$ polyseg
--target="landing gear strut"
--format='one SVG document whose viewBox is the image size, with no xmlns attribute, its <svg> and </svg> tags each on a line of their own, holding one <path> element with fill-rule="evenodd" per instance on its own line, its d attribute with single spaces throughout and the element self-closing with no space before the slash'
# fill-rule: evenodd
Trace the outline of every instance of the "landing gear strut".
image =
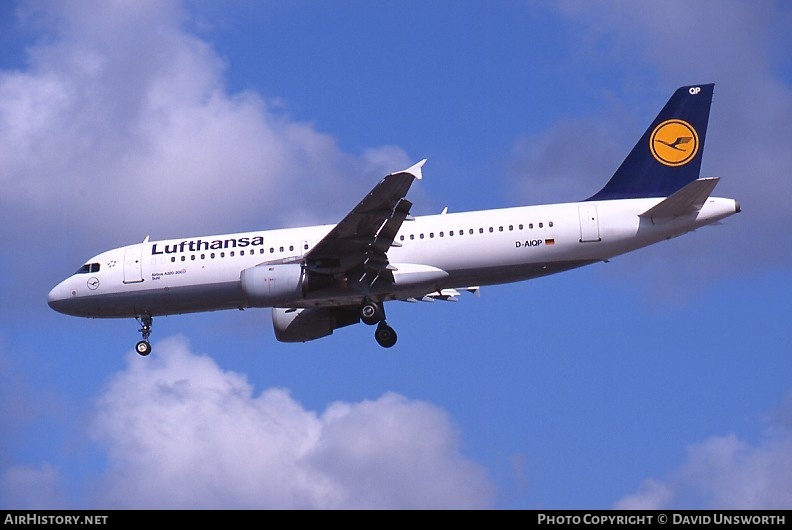
<svg viewBox="0 0 792 530">
<path fill-rule="evenodd" d="M 397 338 L 397 333 L 386 323 L 383 303 L 366 300 L 362 305 L 360 311 L 361 320 L 368 325 L 377 325 L 374 336 L 378 344 L 385 348 L 389 348 L 395 345 Z"/>
<path fill-rule="evenodd" d="M 143 315 L 140 317 L 136 317 L 136 319 L 141 326 L 139 331 L 142 335 L 142 340 L 136 344 L 136 352 L 141 356 L 146 356 L 150 354 L 152 349 L 149 340 L 152 330 L 153 318 L 149 315 Z"/>
</svg>

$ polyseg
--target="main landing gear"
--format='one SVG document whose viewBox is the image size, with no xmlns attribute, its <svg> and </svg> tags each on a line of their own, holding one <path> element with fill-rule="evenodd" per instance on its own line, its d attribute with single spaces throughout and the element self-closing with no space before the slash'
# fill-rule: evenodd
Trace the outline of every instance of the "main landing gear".
<svg viewBox="0 0 792 530">
<path fill-rule="evenodd" d="M 374 336 L 378 344 L 385 348 L 389 348 L 395 345 L 397 341 L 397 333 L 386 323 L 383 302 L 375 302 L 366 300 L 362 305 L 360 311 L 361 320 L 368 325 L 377 325 Z"/>
<path fill-rule="evenodd" d="M 141 356 L 146 356 L 150 354 L 152 349 L 149 340 L 152 330 L 153 318 L 149 315 L 144 315 L 135 318 L 141 326 L 140 331 L 143 339 L 136 344 L 136 352 Z"/>
</svg>

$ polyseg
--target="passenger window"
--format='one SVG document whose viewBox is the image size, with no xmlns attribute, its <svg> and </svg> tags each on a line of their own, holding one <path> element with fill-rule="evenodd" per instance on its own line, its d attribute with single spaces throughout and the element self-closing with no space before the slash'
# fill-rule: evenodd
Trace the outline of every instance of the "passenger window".
<svg viewBox="0 0 792 530">
<path fill-rule="evenodd" d="M 419 236 L 421 240 L 422 239 L 424 238 L 424 234 L 422 232 Z"/>
<path fill-rule="evenodd" d="M 172 256 L 171 258 L 171 262 L 175 262 L 176 260 L 176 258 Z"/>
<path fill-rule="evenodd" d="M 469 229 L 469 234 L 472 234 L 470 235 L 474 234 L 474 230 L 473 229 Z"/>
<path fill-rule="evenodd" d="M 489 232 L 492 233 L 493 231 L 493 227 L 489 227 Z"/>
<path fill-rule="evenodd" d="M 279 250 L 280 252 L 284 252 L 284 247 L 282 246 L 278 248 L 280 249 Z"/>
<path fill-rule="evenodd" d="M 519 224 L 518 227 L 519 230 L 523 230 L 523 224 Z"/>
<path fill-rule="evenodd" d="M 543 223 L 540 222 L 538 226 L 540 227 L 538 228 L 542 228 L 543 227 Z"/>
<path fill-rule="evenodd" d="M 405 236 L 403 235 L 400 236 L 400 241 L 404 241 L 405 240 Z"/>
<path fill-rule="evenodd" d="M 429 237 L 432 238 L 434 237 L 434 233 L 432 232 L 433 233 L 429 233 Z"/>
<path fill-rule="evenodd" d="M 410 234 L 410 240 L 414 240 L 414 234 Z"/>
<path fill-rule="evenodd" d="M 549 228 L 550 227 L 553 227 L 553 223 L 552 221 L 548 223 Z"/>
<path fill-rule="evenodd" d="M 501 225 L 499 228 L 499 232 L 503 232 L 503 228 Z"/>
<path fill-rule="evenodd" d="M 479 233 L 482 234 L 484 233 L 484 229 L 483 228 L 479 228 Z"/>
<path fill-rule="evenodd" d="M 513 225 L 509 225 L 509 231 L 513 231 L 514 228 Z"/>
<path fill-rule="evenodd" d="M 444 237 L 444 232 L 440 232 L 439 235 L 439 237 Z"/>
<path fill-rule="evenodd" d="M 529 223 L 528 227 L 530 228 L 528 229 L 533 229 L 533 223 Z"/>
</svg>

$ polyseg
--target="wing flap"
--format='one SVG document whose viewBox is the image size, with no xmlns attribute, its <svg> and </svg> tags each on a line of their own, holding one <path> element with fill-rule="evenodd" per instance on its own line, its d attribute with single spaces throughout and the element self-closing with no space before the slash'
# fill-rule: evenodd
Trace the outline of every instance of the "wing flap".
<svg viewBox="0 0 792 530">
<path fill-rule="evenodd" d="M 456 302 L 461 294 L 459 290 L 470 292 L 476 296 L 480 296 L 480 286 L 471 286 L 469 287 L 453 289 L 455 288 L 444 289 L 426 294 L 419 298 L 413 297 L 404 299 L 404 301 L 413 303 L 421 301 L 426 302 L 433 302 L 437 300 Z"/>
</svg>

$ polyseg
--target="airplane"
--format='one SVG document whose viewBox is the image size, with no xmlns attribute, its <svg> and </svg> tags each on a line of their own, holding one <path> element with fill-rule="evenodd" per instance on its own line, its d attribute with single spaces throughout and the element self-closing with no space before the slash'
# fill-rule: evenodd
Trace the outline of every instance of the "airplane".
<svg viewBox="0 0 792 530">
<path fill-rule="evenodd" d="M 406 169 L 386 176 L 337 224 L 154 241 L 149 240 L 103 252 L 86 261 L 76 273 L 56 285 L 48 294 L 48 305 L 59 313 L 90 318 L 136 318 L 143 338 L 135 346 L 142 357 L 151 353 L 150 337 L 154 317 L 225 309 L 271 308 L 275 339 L 284 342 L 306 342 L 331 335 L 336 329 L 362 322 L 375 327 L 375 341 L 384 348 L 394 347 L 398 336 L 385 319 L 385 301 L 456 300 L 462 292 L 478 293 L 481 286 L 523 281 L 592 264 L 678 236 L 742 211 L 737 200 L 710 196 L 719 179 L 698 177 L 715 84 L 701 84 L 677 89 L 603 188 L 581 202 L 515 207 L 412 217 L 408 191 L 414 181 L 421 178 L 425 159 Z"/>
</svg>

